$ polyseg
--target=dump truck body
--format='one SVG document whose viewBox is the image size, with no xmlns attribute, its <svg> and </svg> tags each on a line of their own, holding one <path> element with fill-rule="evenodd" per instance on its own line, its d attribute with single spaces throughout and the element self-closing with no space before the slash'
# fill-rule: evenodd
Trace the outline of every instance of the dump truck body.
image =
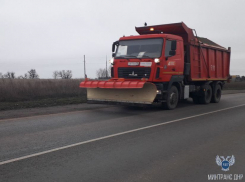
<svg viewBox="0 0 245 182">
<path fill-rule="evenodd" d="M 179 99 L 184 99 L 192 97 L 195 103 L 201 103 L 218 102 L 221 96 L 221 90 L 225 81 L 229 79 L 230 55 L 230 48 L 227 49 L 206 38 L 198 37 L 193 30 L 189 28 L 183 23 L 136 27 L 136 31 L 141 35 L 122 37 L 118 41 L 114 42 L 112 47 L 113 55 L 111 71 L 112 80 L 104 81 L 96 81 L 86 80 L 79 85 L 83 88 L 88 88 L 88 100 L 101 102 L 136 103 L 151 104 L 155 102 L 162 103 L 166 108 L 171 109 L 176 107 Z"/>
</svg>

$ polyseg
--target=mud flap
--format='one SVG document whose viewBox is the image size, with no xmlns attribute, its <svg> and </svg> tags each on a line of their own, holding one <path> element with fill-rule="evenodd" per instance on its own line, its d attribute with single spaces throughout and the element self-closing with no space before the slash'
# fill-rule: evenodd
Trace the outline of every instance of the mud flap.
<svg viewBox="0 0 245 182">
<path fill-rule="evenodd" d="M 87 99 L 90 101 L 101 101 L 114 102 L 133 103 L 148 104 L 152 104 L 156 96 L 156 93 L 157 89 L 155 85 L 151 83 L 146 82 L 143 87 L 143 88 L 116 88 L 87 88 Z"/>
</svg>

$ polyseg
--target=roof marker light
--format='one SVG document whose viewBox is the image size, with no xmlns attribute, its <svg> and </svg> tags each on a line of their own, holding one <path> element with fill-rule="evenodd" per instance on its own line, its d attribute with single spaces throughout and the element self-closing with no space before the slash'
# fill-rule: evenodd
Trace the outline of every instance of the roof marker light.
<svg viewBox="0 0 245 182">
<path fill-rule="evenodd" d="M 150 31 L 154 31 L 154 28 L 150 28 Z"/>
</svg>

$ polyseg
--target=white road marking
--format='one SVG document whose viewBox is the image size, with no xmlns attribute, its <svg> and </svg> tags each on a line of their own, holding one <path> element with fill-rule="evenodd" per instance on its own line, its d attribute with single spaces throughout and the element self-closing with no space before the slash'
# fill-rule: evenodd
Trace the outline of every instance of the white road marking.
<svg viewBox="0 0 245 182">
<path fill-rule="evenodd" d="M 201 116 L 219 112 L 235 108 L 245 106 L 245 104 L 241 104 L 241 105 L 234 106 L 218 110 L 204 113 L 187 117 L 166 122 L 152 125 L 135 129 L 130 130 L 114 134 L 108 135 L 106 136 L 93 139 L 77 143 L 60 147 L 53 149 L 28 155 L 12 159 L 0 162 L 0 165 L 2 165 L 18 161 L 45 154 L 61 150 L 69 148 L 74 147 L 85 144 L 90 143 L 101 140 L 126 134 L 151 128 L 163 125 L 170 124 L 176 122 L 193 118 Z"/>
</svg>

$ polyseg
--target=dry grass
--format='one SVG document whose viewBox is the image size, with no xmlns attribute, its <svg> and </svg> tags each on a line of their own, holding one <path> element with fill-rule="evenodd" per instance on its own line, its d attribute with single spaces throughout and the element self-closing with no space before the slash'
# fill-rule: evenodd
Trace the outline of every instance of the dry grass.
<svg viewBox="0 0 245 182">
<path fill-rule="evenodd" d="M 224 86 L 224 90 L 245 90 L 245 82 L 233 82 L 229 83 L 226 83 Z"/>
<path fill-rule="evenodd" d="M 33 80 L 29 79 L 0 79 L 0 102 L 12 102 L 27 101 L 44 99 L 51 98 L 59 98 L 78 97 L 82 97 L 86 96 L 86 89 L 83 89 L 79 88 L 79 84 L 82 80 L 77 79 L 67 80 L 41 79 L 37 79 Z"/>
<path fill-rule="evenodd" d="M 82 97 L 86 96 L 86 89 L 79 88 L 79 85 L 82 80 L 78 79 L 70 79 L 66 80 L 56 79 L 32 79 L 34 80 L 28 79 L 0 79 L 0 102 L 10 102 L 27 101 L 44 99 L 51 98 L 59 98 L 78 97 Z M 235 89 L 233 90 L 245 89 L 245 82 L 233 82 L 231 83 L 226 83 L 224 87 L 225 90 L 230 90 Z"/>
</svg>

